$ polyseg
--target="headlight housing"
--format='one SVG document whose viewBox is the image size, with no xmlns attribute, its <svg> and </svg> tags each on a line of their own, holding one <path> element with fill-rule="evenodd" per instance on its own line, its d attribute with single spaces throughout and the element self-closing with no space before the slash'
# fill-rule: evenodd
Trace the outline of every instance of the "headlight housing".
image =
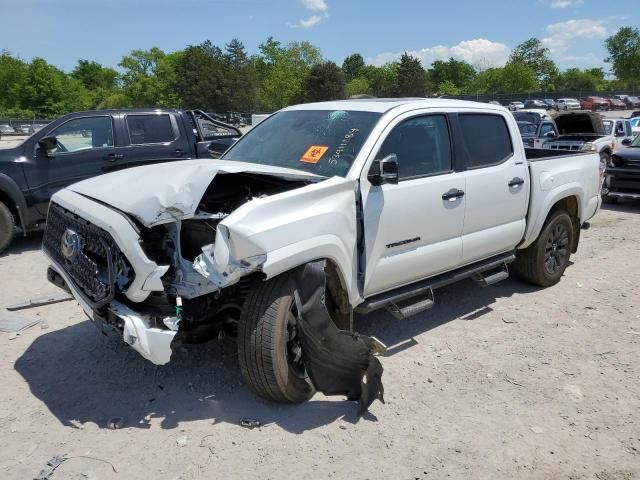
<svg viewBox="0 0 640 480">
<path fill-rule="evenodd" d="M 581 148 L 581 151 L 588 151 L 593 152 L 597 151 L 597 148 L 595 144 L 590 142 L 586 142 Z"/>
</svg>

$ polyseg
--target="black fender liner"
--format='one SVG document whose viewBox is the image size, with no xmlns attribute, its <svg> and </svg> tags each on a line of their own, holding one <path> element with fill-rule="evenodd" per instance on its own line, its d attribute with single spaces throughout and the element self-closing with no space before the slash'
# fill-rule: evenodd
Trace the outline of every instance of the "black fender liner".
<svg viewBox="0 0 640 480">
<path fill-rule="evenodd" d="M 308 375 L 315 388 L 326 395 L 346 395 L 348 400 L 359 402 L 359 414 L 364 413 L 376 398 L 384 404 L 384 389 L 382 383 L 383 368 L 379 360 L 373 355 L 383 353 L 386 348 L 377 339 L 339 329 L 332 320 L 324 300 L 326 288 L 325 261 L 316 261 L 300 267 L 293 274 L 296 289 L 294 293 L 297 310 L 297 327 L 301 342 L 302 358 Z"/>
</svg>

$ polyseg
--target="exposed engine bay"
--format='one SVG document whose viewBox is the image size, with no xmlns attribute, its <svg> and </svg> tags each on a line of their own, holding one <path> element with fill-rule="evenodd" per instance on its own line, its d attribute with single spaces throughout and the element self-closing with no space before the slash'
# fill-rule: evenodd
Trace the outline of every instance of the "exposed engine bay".
<svg viewBox="0 0 640 480">
<path fill-rule="evenodd" d="M 162 279 L 165 291 L 161 294 L 152 294 L 144 303 L 134 305 L 137 310 L 143 308 L 152 316 L 155 324 L 161 328 L 165 326 L 178 331 L 174 343 L 199 343 L 224 335 L 236 336 L 238 318 L 243 301 L 251 284 L 264 276 L 258 271 L 250 272 L 256 265 L 240 265 L 238 270 L 245 275 L 238 278 L 236 282 L 223 285 L 210 275 L 207 266 L 208 256 L 213 256 L 218 224 L 241 206 L 250 201 L 305 186 L 312 182 L 301 180 L 293 181 L 271 176 L 246 173 L 218 174 L 206 190 L 193 217 L 185 220 L 178 220 L 149 228 L 139 225 L 143 248 L 150 258 L 160 264 L 168 264 L 169 268 Z"/>
</svg>

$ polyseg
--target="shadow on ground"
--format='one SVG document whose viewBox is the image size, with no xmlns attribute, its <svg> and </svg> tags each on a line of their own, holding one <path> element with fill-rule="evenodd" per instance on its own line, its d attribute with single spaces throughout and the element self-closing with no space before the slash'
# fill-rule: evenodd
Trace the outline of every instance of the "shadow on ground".
<svg viewBox="0 0 640 480">
<path fill-rule="evenodd" d="M 619 212 L 628 213 L 640 213 L 640 201 L 637 200 L 621 199 L 616 203 L 603 203 L 601 207 L 602 209 Z"/>
<path fill-rule="evenodd" d="M 0 253 L 0 258 L 6 257 L 36 250 L 40 250 L 42 246 L 43 234 L 42 232 L 34 232 L 36 233 L 31 233 L 26 236 L 16 235 L 8 249 L 1 254 Z"/>
<path fill-rule="evenodd" d="M 353 423 L 359 421 L 356 403 L 317 395 L 313 401 L 293 406 L 273 404 L 255 397 L 243 384 L 237 362 L 236 343 L 230 339 L 179 348 L 168 365 L 156 366 L 147 362 L 115 336 L 104 337 L 88 320 L 38 337 L 15 363 L 15 369 L 25 379 L 34 395 L 43 402 L 62 424 L 73 427 L 88 421 L 106 429 L 111 418 L 122 417 L 127 427 L 149 428 L 151 418 L 161 418 L 161 427 L 167 429 L 175 428 L 182 422 L 208 419 L 214 424 L 225 422 L 236 424 L 244 417 L 258 418 L 264 425 L 275 424 L 292 433 L 299 433 L 331 423 L 338 419 Z M 377 336 L 390 347 L 388 355 L 397 354 L 417 343 L 414 337 L 455 319 L 471 321 L 492 310 L 488 306 L 497 298 L 533 291 L 533 287 L 511 280 L 482 290 L 470 281 L 436 291 L 437 306 L 429 312 L 400 322 L 383 313 L 357 318 L 356 329 L 362 333 Z M 364 420 L 377 420 L 372 414 L 366 414 Z"/>
</svg>

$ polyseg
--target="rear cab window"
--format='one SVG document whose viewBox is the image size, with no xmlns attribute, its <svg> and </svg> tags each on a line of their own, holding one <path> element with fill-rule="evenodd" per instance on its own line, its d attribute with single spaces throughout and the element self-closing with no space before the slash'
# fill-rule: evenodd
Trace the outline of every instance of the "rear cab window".
<svg viewBox="0 0 640 480">
<path fill-rule="evenodd" d="M 514 152 L 510 132 L 504 117 L 500 115 L 480 113 L 462 113 L 458 115 L 461 131 L 461 140 L 466 151 L 466 169 L 474 169 L 497 165 L 504 162 L 512 156 Z"/>
<path fill-rule="evenodd" d="M 169 114 L 134 114 L 126 116 L 126 123 L 131 145 L 142 145 L 149 144 L 170 143 L 178 138 L 178 130 L 172 118 Z"/>
</svg>

